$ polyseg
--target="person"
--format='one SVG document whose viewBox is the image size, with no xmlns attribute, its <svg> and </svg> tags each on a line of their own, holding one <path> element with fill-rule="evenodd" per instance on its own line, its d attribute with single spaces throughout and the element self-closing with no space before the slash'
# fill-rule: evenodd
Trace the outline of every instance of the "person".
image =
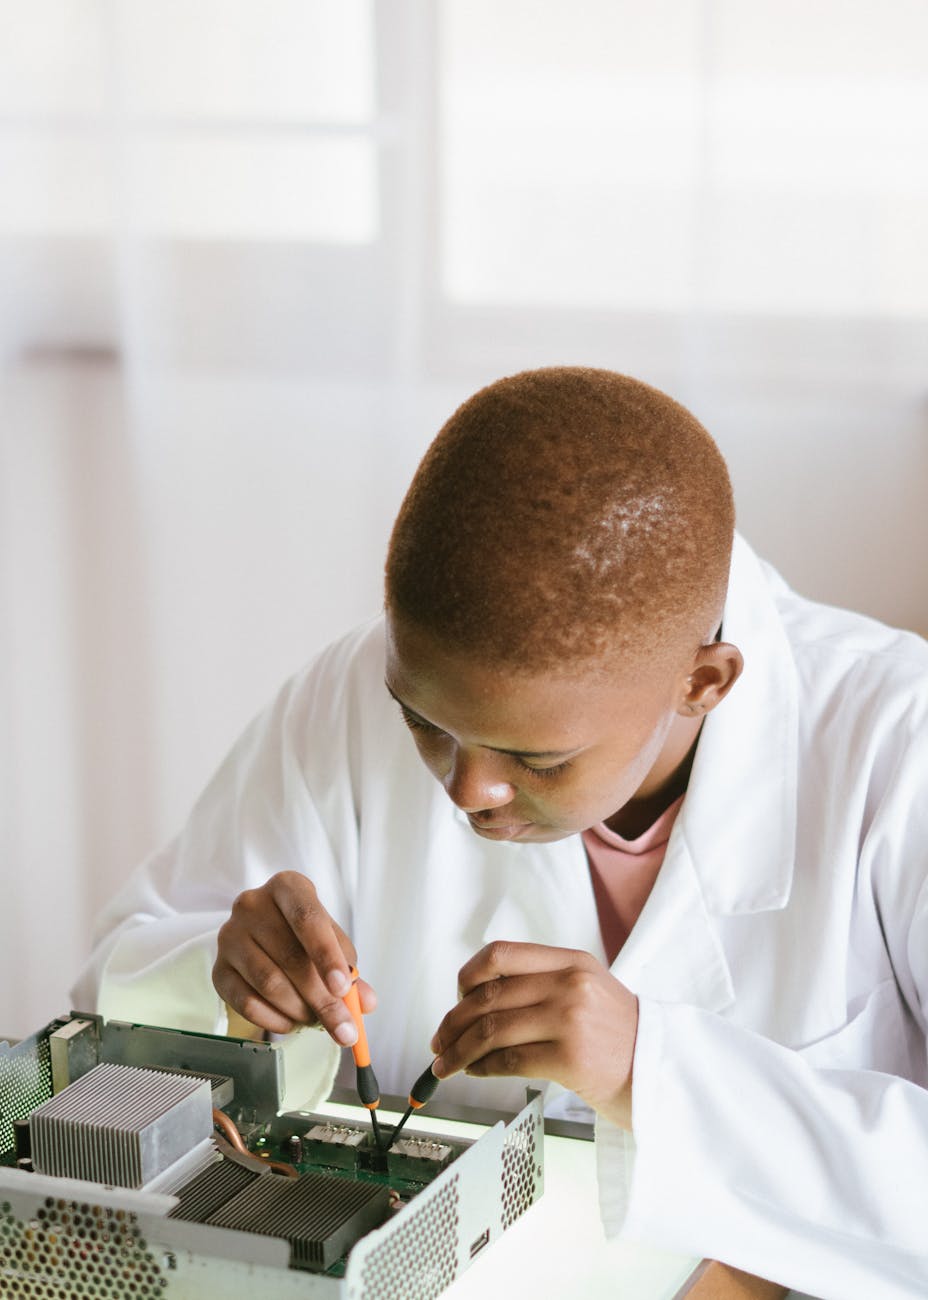
<svg viewBox="0 0 928 1300">
<path fill-rule="evenodd" d="M 594 1111 L 601 1207 L 606 1229 L 726 1262 L 827 1299 L 914 1297 L 928 1294 L 928 1060 L 928 648 L 918 637 L 797 597 L 736 532 L 729 476 L 713 440 L 689 412 L 656 389 L 612 372 L 566 366 L 518 374 L 486 387 L 454 413 L 426 454 L 401 507 L 386 558 L 385 613 L 323 651 L 248 729 L 197 804 L 182 835 L 138 872 L 101 918 L 99 945 L 76 991 L 77 1005 L 221 1032 L 231 1014 L 275 1035 L 316 1022 L 327 1032 L 305 1036 L 332 1059 L 354 1038 L 342 997 L 352 963 L 359 963 L 373 1059 L 384 1092 L 403 1094 L 431 1057 L 446 1097 L 517 1110 L 528 1079 L 544 1087 L 549 1112 Z"/>
</svg>

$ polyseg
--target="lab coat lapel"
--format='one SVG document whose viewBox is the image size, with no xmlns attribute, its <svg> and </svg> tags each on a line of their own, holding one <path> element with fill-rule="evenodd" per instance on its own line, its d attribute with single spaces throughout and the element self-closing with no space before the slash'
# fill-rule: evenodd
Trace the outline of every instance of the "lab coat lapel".
<svg viewBox="0 0 928 1300">
<path fill-rule="evenodd" d="M 735 990 L 716 918 L 783 908 L 790 894 L 795 853 L 797 805 L 796 751 L 798 743 L 797 690 L 794 665 L 769 585 L 759 574 L 761 564 L 742 538 L 736 536 L 723 627 L 724 638 L 741 648 L 745 669 L 728 698 L 705 720 L 687 792 L 669 842 L 664 862 L 647 904 L 612 968 L 615 975 L 640 995 L 720 1011 L 734 1002 Z"/>
<path fill-rule="evenodd" d="M 636 994 L 665 1002 L 684 1002 L 711 1011 L 721 1011 L 735 1000 L 731 974 L 716 926 L 707 909 L 697 873 L 680 827 L 676 825 L 669 841 L 663 865 L 643 911 L 612 966 L 612 973 Z"/>
<path fill-rule="evenodd" d="M 798 692 L 795 665 L 769 584 L 761 575 L 761 563 L 740 536 L 736 538 L 723 625 L 723 638 L 741 648 L 745 669 L 729 695 L 706 720 L 695 757 L 688 792 L 677 822 L 690 852 L 708 910 L 713 915 L 740 915 L 784 908 L 790 894 L 795 859 L 797 811 Z"/>
<path fill-rule="evenodd" d="M 687 845 L 674 831 L 661 872 L 643 912 L 612 968 L 614 974 L 635 992 L 661 1000 L 688 1002 L 717 1012 L 734 1000 L 731 976 L 715 926 L 707 910 Z M 605 958 L 587 861 L 579 835 L 554 844 L 518 847 L 522 860 L 509 888 L 501 895 L 486 924 L 482 937 L 484 944 L 497 939 L 519 942 L 532 942 L 587 950 L 603 962 Z"/>
</svg>

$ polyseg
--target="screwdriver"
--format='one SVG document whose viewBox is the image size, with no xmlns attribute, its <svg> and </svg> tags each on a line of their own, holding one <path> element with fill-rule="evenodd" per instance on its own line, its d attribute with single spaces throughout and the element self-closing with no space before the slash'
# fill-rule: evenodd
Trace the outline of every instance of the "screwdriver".
<svg viewBox="0 0 928 1300">
<path fill-rule="evenodd" d="M 391 1146 L 396 1142 L 401 1131 L 412 1113 L 422 1108 L 432 1097 L 440 1080 L 432 1073 L 432 1063 L 427 1068 L 419 1077 L 411 1088 L 408 1098 L 409 1105 L 398 1125 L 394 1129 L 390 1139 Z"/>
<path fill-rule="evenodd" d="M 350 969 L 351 977 L 351 986 L 343 999 L 351 1014 L 358 1033 L 357 1043 L 351 1048 L 356 1068 L 356 1086 L 360 1100 L 370 1113 L 375 1145 L 379 1151 L 382 1145 L 379 1124 L 376 1113 L 376 1109 L 380 1102 L 380 1092 L 378 1083 L 371 1064 L 370 1053 L 357 986 L 358 972 L 353 965 Z"/>
</svg>

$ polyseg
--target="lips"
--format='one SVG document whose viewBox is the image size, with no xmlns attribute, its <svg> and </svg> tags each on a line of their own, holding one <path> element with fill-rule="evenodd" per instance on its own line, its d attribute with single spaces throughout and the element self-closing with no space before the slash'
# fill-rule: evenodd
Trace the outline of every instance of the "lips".
<svg viewBox="0 0 928 1300">
<path fill-rule="evenodd" d="M 479 821 L 468 815 L 469 822 L 473 830 L 478 833 L 496 839 L 506 840 L 514 838 L 529 827 L 532 823 L 508 823 Z"/>
</svg>

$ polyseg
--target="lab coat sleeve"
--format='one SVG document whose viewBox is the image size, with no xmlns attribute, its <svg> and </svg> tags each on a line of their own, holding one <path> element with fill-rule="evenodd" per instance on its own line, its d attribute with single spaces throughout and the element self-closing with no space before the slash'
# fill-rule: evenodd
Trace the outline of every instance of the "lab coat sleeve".
<svg viewBox="0 0 928 1300">
<path fill-rule="evenodd" d="M 327 910 L 350 932 L 352 874 L 356 856 L 357 818 L 349 771 L 344 648 L 335 646 L 309 670 L 286 685 L 271 706 L 247 729 L 196 805 L 181 836 L 137 870 L 99 919 L 96 950 L 73 991 L 74 1006 L 110 1017 L 167 1025 L 203 1032 L 226 1032 L 225 1010 L 210 981 L 218 932 L 239 892 L 262 885 L 272 874 L 286 869 L 304 872 L 312 880 Z M 313 1034 L 315 1054 L 328 1058 L 338 1051 L 324 1034 Z M 327 782 L 326 772 L 342 774 Z"/>
<path fill-rule="evenodd" d="M 698 1008 L 642 1000 L 634 1069 L 633 1138 L 601 1120 L 596 1126 L 602 1212 L 607 1233 L 619 1232 L 673 1250 L 715 1258 L 829 1300 L 913 1300 L 928 1293 L 928 1241 L 924 1222 L 928 1197 L 928 1093 L 912 1082 L 874 1071 L 813 1068 L 801 1055 Z"/>
</svg>

